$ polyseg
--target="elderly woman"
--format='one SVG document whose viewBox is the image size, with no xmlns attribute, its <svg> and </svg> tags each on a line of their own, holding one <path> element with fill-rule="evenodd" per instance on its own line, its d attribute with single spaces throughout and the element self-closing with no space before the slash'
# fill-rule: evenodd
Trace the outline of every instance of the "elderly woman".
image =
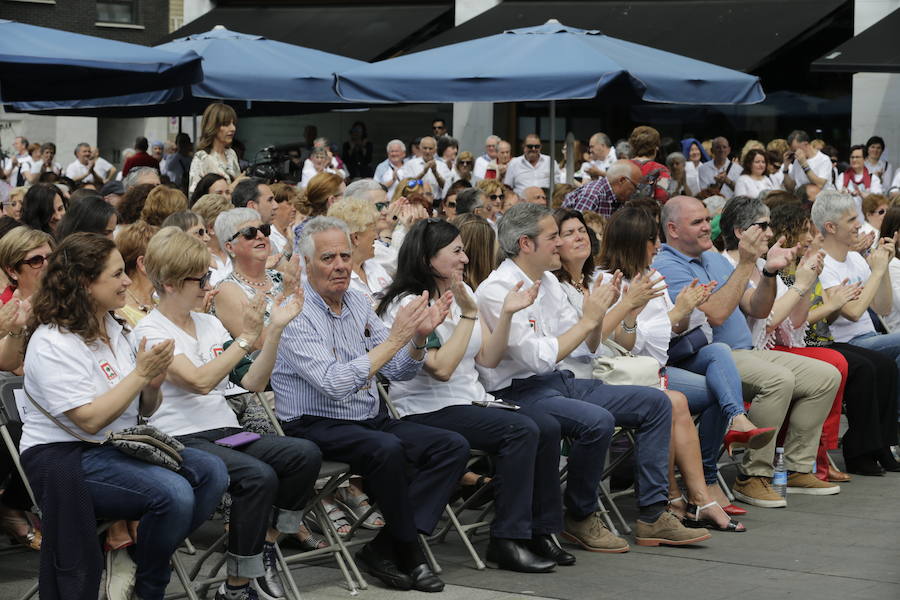
<svg viewBox="0 0 900 600">
<path fill-rule="evenodd" d="M 140 214 L 140 219 L 146 221 L 149 225 L 161 226 L 162 222 L 170 215 L 179 211 L 187 210 L 188 204 L 186 196 L 178 189 L 160 185 L 152 189 L 146 198 Z"/>
<path fill-rule="evenodd" d="M 869 194 L 861 200 L 861 209 L 864 216 L 864 220 L 857 234 L 860 237 L 872 234 L 873 238 L 871 246 L 873 249 L 877 247 L 878 242 L 881 237 L 880 231 L 882 227 L 883 220 L 890 205 L 889 201 L 883 194 Z"/>
<path fill-rule="evenodd" d="M 670 171 L 671 177 L 667 191 L 670 197 L 677 195 L 693 195 L 693 190 L 688 187 L 686 171 L 686 157 L 681 152 L 672 152 L 666 158 L 666 165 Z"/>
<path fill-rule="evenodd" d="M 305 208 L 302 212 L 310 219 L 317 216 L 323 216 L 334 202 L 343 197 L 346 186 L 342 177 L 334 173 L 319 173 L 310 179 L 305 189 Z M 294 254 L 299 256 L 299 250 L 297 244 L 302 232 L 305 220 L 293 226 L 294 240 Z"/>
<path fill-rule="evenodd" d="M 279 295 L 272 309 L 268 331 L 259 353 L 250 361 L 250 352 L 262 336 L 265 301 L 261 295 L 244 307 L 239 335 L 231 335 L 215 316 L 192 311 L 208 290 L 210 257 L 202 241 L 175 228 L 165 228 L 150 241 L 144 261 L 147 273 L 160 297 L 159 306 L 136 327 L 136 336 L 145 336 L 150 344 L 162 340 L 174 340 L 174 355 L 161 388 L 165 401 L 150 422 L 160 429 L 178 438 L 185 446 L 215 455 L 225 463 L 230 479 L 228 490 L 232 498 L 226 559 L 227 577 L 215 596 L 221 600 L 252 598 L 250 585 L 265 598 L 279 598 L 285 595 L 277 572 L 274 542 L 279 533 L 295 534 L 300 526 L 302 510 L 317 476 L 322 458 L 317 446 L 305 440 L 280 436 L 253 434 L 241 428 L 225 397 L 226 379 L 245 389 L 261 392 L 268 384 L 282 330 L 302 310 L 303 292 L 297 292 L 290 301 Z"/>
<path fill-rule="evenodd" d="M 22 186 L 13 188 L 9 192 L 8 199 L 2 203 L 2 214 L 17 220 L 21 219 L 23 200 L 28 188 Z"/>
<path fill-rule="evenodd" d="M 744 531 L 744 527 L 730 518 L 718 501 L 728 504 L 718 487 L 716 461 L 729 417 L 735 429 L 728 444 L 746 445 L 754 435 L 771 437 L 774 430 L 758 431 L 747 418 L 743 409 L 739 376 L 726 345 L 706 345 L 702 356 L 690 356 L 683 368 L 667 368 L 673 412 L 673 431 L 670 464 L 670 500 L 673 510 L 686 516 L 685 523 L 725 531 Z M 627 206 L 614 213 L 607 224 L 600 257 L 605 279 L 615 279 L 614 273 L 620 273 L 628 283 L 626 291 L 604 319 L 604 338 L 612 335 L 616 342 L 638 354 L 654 357 L 663 369 L 669 361 L 668 352 L 670 337 L 687 330 L 693 310 L 709 296 L 706 286 L 690 286 L 683 291 L 676 302 L 671 302 L 660 278 L 649 268 L 659 246 L 657 221 L 641 207 Z M 561 268 L 555 272 L 572 304 L 580 313 L 584 290 L 591 284 L 594 268 L 588 229 L 579 211 L 560 209 L 553 215 L 559 223 Z M 566 364 L 577 376 L 591 377 L 590 370 L 570 359 Z M 687 500 L 683 497 L 673 474 L 676 464 L 687 486 Z M 691 412 L 701 414 L 702 449 L 691 416 Z M 708 381 L 702 374 L 710 371 L 718 376 Z"/>
<path fill-rule="evenodd" d="M 298 185 L 301 189 L 309 187 L 312 181 L 317 175 L 324 174 L 333 174 L 339 177 L 343 182 L 343 171 L 334 167 L 332 161 L 332 157 L 326 148 L 322 147 L 317 147 L 312 150 L 308 162 L 312 166 L 312 170 L 304 168 L 304 177 Z"/>
<path fill-rule="evenodd" d="M 656 179 L 652 197 L 659 202 L 664 203 L 669 197 L 667 191 L 671 176 L 667 167 L 656 161 L 661 143 L 659 131 L 649 126 L 638 126 L 632 132 L 628 141 L 632 148 L 632 160 L 641 170 L 642 177 L 646 177 L 655 174 Z"/>
<path fill-rule="evenodd" d="M 734 195 L 756 198 L 765 192 L 782 188 L 769 173 L 769 158 L 765 150 L 754 148 L 750 148 L 743 157 L 742 164 L 743 172 L 738 178 L 735 184 Z"/>
<path fill-rule="evenodd" d="M 54 235 L 58 224 L 67 211 L 62 197 L 57 187 L 50 184 L 37 184 L 30 187 L 24 197 L 21 216 L 21 221 L 32 228 L 40 230 Z"/>
<path fill-rule="evenodd" d="M 373 260 L 376 235 L 376 224 L 380 215 L 368 199 L 363 197 L 341 199 L 329 208 L 327 216 L 338 218 L 348 225 L 351 236 L 353 265 L 351 275 L 350 288 L 358 291 L 364 295 L 374 308 L 393 279 L 377 261 Z"/>
<path fill-rule="evenodd" d="M 116 311 L 116 315 L 126 321 L 131 327 L 135 327 L 156 305 L 153 286 L 147 276 L 144 264 L 144 257 L 150 239 L 159 231 L 159 227 L 151 226 L 142 220 L 121 228 L 115 240 L 117 248 L 123 258 L 125 271 L 132 283 L 126 290 L 126 303 Z"/>
<path fill-rule="evenodd" d="M 197 213 L 203 221 L 206 232 L 209 237 L 207 248 L 210 252 L 212 261 L 211 266 L 214 272 L 211 284 L 215 286 L 230 273 L 232 267 L 230 258 L 223 249 L 214 228 L 215 221 L 220 214 L 234 208 L 230 201 L 226 196 L 218 194 L 207 194 L 198 199 L 192 208 L 193 212 Z"/>
<path fill-rule="evenodd" d="M 139 519 L 138 539 L 133 555 L 137 567 L 134 594 L 145 600 L 162 600 L 170 577 L 170 557 L 189 534 L 209 518 L 227 485 L 227 473 L 221 459 L 187 447 L 180 452 L 184 464 L 177 472 L 129 456 L 110 445 L 85 445 L 78 437 L 100 442 L 109 434 L 133 426 L 141 415 L 147 417 L 157 411 L 162 398 L 159 391 L 176 346 L 170 338 L 153 343 L 133 335 L 112 314 L 123 306 L 130 281 L 124 271 L 123 261 L 113 242 L 97 234 L 79 233 L 69 236 L 49 258 L 46 279 L 34 297 L 33 320 L 35 325 L 25 358 L 25 388 L 36 410 L 25 411 L 21 444 L 22 462 L 44 514 L 54 514 L 56 526 L 43 529 L 45 550 L 54 552 L 53 560 L 41 561 L 41 595 L 59 596 L 64 584 L 66 597 L 88 597 L 98 591 L 102 564 L 93 519 Z"/>
<path fill-rule="evenodd" d="M 224 103 L 212 103 L 204 111 L 201 123 L 201 132 L 191 164 L 189 176 L 189 193 L 193 194 L 200 180 L 209 173 L 215 173 L 222 176 L 231 184 L 241 173 L 237 155 L 231 147 L 236 131 L 236 124 L 237 118 L 234 109 Z"/>
<path fill-rule="evenodd" d="M 208 244 L 211 238 L 205 226 L 204 219 L 196 212 L 189 210 L 183 210 L 171 214 L 163 221 L 161 228 L 173 226 L 178 228 L 196 237 L 206 244 Z"/>
</svg>

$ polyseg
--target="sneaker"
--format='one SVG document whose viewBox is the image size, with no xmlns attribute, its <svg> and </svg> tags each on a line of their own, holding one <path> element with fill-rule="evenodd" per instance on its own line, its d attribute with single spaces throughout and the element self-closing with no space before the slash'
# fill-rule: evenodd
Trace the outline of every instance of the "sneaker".
<svg viewBox="0 0 900 600">
<path fill-rule="evenodd" d="M 655 522 L 649 524 L 638 519 L 635 526 L 635 538 L 638 545 L 645 546 L 653 546 L 666 545 L 677 546 L 693 544 L 709 539 L 711 536 L 705 528 L 686 528 L 671 511 L 665 510 Z"/>
<path fill-rule="evenodd" d="M 224 581 L 217 590 L 215 596 L 215 600 L 259 600 L 259 597 L 255 589 L 248 584 L 236 590 L 228 590 Z"/>
<path fill-rule="evenodd" d="M 285 593 L 277 566 L 277 558 L 274 544 L 266 542 L 263 547 L 262 557 L 264 568 L 264 572 L 263 576 L 255 578 L 252 583 L 253 586 L 262 600 L 280 600 L 285 597 Z"/>
<path fill-rule="evenodd" d="M 822 495 L 834 495 L 840 493 L 840 486 L 820 480 L 811 473 L 803 473 L 795 472 L 788 474 L 787 485 L 787 492 L 791 494 Z"/>
<path fill-rule="evenodd" d="M 132 559 L 127 547 L 108 551 L 106 555 L 106 572 L 105 589 L 106 599 L 132 598 L 136 575 L 136 565 Z"/>
<path fill-rule="evenodd" d="M 786 507 L 786 500 L 779 494 L 772 489 L 770 478 L 759 476 L 751 476 L 746 478 L 737 478 L 732 489 L 734 496 L 741 501 L 756 506 L 766 508 L 771 508 Z"/>
<path fill-rule="evenodd" d="M 608 553 L 626 553 L 630 548 L 626 540 L 615 535 L 607 528 L 599 512 L 595 512 L 583 520 L 578 521 L 566 514 L 565 519 L 565 529 L 562 534 L 564 538 L 590 551 Z"/>
</svg>

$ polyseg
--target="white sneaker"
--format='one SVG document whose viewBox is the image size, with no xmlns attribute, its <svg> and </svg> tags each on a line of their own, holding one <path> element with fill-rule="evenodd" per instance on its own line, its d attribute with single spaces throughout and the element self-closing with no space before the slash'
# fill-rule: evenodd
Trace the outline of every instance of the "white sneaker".
<svg viewBox="0 0 900 600">
<path fill-rule="evenodd" d="M 106 576 L 104 590 L 106 600 L 131 600 L 135 582 L 136 572 L 136 565 L 126 548 L 108 551 L 106 555 Z"/>
</svg>

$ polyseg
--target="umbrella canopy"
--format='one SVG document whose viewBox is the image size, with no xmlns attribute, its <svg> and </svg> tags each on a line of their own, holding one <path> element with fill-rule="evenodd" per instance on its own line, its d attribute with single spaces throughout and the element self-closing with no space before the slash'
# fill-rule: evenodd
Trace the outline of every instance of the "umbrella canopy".
<svg viewBox="0 0 900 600">
<path fill-rule="evenodd" d="M 201 58 L 190 50 L 168 51 L 0 19 L 0 97 L 3 101 L 56 100 L 109 96 L 115 94 L 145 92 L 190 84 L 202 80 Z"/>
<path fill-rule="evenodd" d="M 601 93 L 611 93 L 629 101 L 701 104 L 739 104 L 760 102 L 765 98 L 758 78 L 741 72 L 607 36 L 598 31 L 572 28 L 552 19 L 543 25 L 506 31 L 499 34 L 424 51 L 336 72 L 336 91 L 346 100 L 360 102 L 427 102 L 482 101 L 504 102 L 538 100 L 590 99 Z"/>
<path fill-rule="evenodd" d="M 193 51 L 203 58 L 203 80 L 190 86 L 148 93 L 66 102 L 14 103 L 12 111 L 55 114 L 121 117 L 198 115 L 212 100 L 230 103 L 240 114 L 252 110 L 253 114 L 293 114 L 326 110 L 337 105 L 348 105 L 333 91 L 333 73 L 338 70 L 351 69 L 367 63 L 337 55 L 228 30 L 217 25 L 213 30 L 179 39 L 154 47 L 158 50 L 183 53 Z"/>
</svg>

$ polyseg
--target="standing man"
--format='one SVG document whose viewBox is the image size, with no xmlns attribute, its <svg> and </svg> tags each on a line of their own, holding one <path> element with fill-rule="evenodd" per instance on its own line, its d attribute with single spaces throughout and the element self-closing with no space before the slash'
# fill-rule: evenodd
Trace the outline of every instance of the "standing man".
<svg viewBox="0 0 900 600">
<path fill-rule="evenodd" d="M 74 151 L 75 160 L 66 167 L 64 175 L 76 183 L 93 183 L 99 188 L 104 182 L 103 178 L 97 171 L 97 162 L 91 158 L 92 153 L 91 147 L 88 143 L 82 142 L 77 145 Z"/>
<path fill-rule="evenodd" d="M 589 143 L 590 160 L 583 163 L 581 170 L 575 174 L 575 178 L 580 177 L 583 184 L 592 180 L 596 180 L 601 177 L 605 177 L 607 169 L 616 161 L 616 156 L 615 149 L 611 147 L 611 141 L 605 133 L 599 132 L 591 136 Z"/>
<path fill-rule="evenodd" d="M 17 136 L 13 142 L 14 156 L 5 159 L 2 166 L 3 170 L 3 176 L 12 187 L 18 187 L 25 186 L 28 182 L 27 176 L 31 173 L 33 161 L 28 151 L 29 140 L 21 136 Z"/>
<path fill-rule="evenodd" d="M 787 140 L 791 147 L 793 158 L 789 172 L 790 177 L 797 187 L 811 183 L 817 186 L 822 190 L 833 189 L 831 174 L 833 168 L 830 157 L 810 145 L 809 135 L 804 130 L 795 130 L 790 133 Z M 786 158 L 791 161 L 791 155 Z"/>
<path fill-rule="evenodd" d="M 111 181 L 116 177 L 117 169 L 112 164 L 104 159 L 100 154 L 99 147 L 95 146 L 91 146 L 91 158 L 95 163 L 94 170 L 101 178 L 104 183 Z"/>
<path fill-rule="evenodd" d="M 125 163 L 122 170 L 123 177 L 126 177 L 131 169 L 138 167 L 148 167 L 160 170 L 159 160 L 155 158 L 148 153 L 149 145 L 147 138 L 142 136 L 136 137 L 134 148 L 136 151 Z"/>
<path fill-rule="evenodd" d="M 286 434 L 316 442 L 326 459 L 346 462 L 366 480 L 367 489 L 384 514 L 387 525 L 355 555 L 366 570 L 392 588 L 439 593 L 445 585 L 427 564 L 417 534 L 431 534 L 449 497 L 466 467 L 470 447 L 463 437 L 457 433 L 391 418 L 381 404 L 375 383 L 377 373 L 398 381 L 412 379 L 424 363 L 428 336 L 446 317 L 452 299 L 448 296 L 439 299 L 429 308 L 427 293 L 401 308 L 391 329 L 387 329 L 362 293 L 348 289 L 352 267 L 350 234 L 342 220 L 319 216 L 306 223 L 298 245 L 306 263 L 307 280 L 304 286 L 304 310 L 284 332 L 272 378 L 278 416 Z"/>
<path fill-rule="evenodd" d="M 444 119 L 440 118 L 437 118 L 432 121 L 432 133 L 435 139 L 439 138 L 448 134 L 446 124 Z"/>
<path fill-rule="evenodd" d="M 727 199 L 731 198 L 734 194 L 734 184 L 743 171 L 742 167 L 729 159 L 730 145 L 727 139 L 723 137 L 716 137 L 712 143 L 712 149 L 713 159 L 700 165 L 698 172 L 700 186 L 711 195 L 720 195 Z"/>
<path fill-rule="evenodd" d="M 374 175 L 374 179 L 387 189 L 387 197 L 392 197 L 400 178 L 399 173 L 404 165 L 404 160 L 406 156 L 406 146 L 402 140 L 397 139 L 393 139 L 386 145 L 387 158 L 376 166 Z"/>
<path fill-rule="evenodd" d="M 523 196 L 524 189 L 531 186 L 550 188 L 550 164 L 553 159 L 549 156 L 541 153 L 541 139 L 535 134 L 527 135 L 523 144 L 523 154 L 511 160 L 507 169 L 503 182 L 514 189 L 519 196 Z M 555 183 L 563 183 L 562 176 L 557 164 L 553 160 L 553 170 Z"/>
<path fill-rule="evenodd" d="M 409 160 L 400 171 L 400 179 L 408 178 L 422 180 L 430 184 L 435 200 L 443 198 L 443 191 L 446 180 L 450 174 L 450 170 L 443 161 L 435 158 L 437 147 L 436 138 L 428 136 L 421 139 L 419 146 L 421 156 Z"/>
<path fill-rule="evenodd" d="M 477 180 L 484 179 L 488 165 L 492 162 L 498 162 L 498 146 L 502 140 L 497 136 L 491 135 L 486 138 L 485 145 L 485 153 L 477 158 L 475 161 L 473 173 Z"/>
</svg>

